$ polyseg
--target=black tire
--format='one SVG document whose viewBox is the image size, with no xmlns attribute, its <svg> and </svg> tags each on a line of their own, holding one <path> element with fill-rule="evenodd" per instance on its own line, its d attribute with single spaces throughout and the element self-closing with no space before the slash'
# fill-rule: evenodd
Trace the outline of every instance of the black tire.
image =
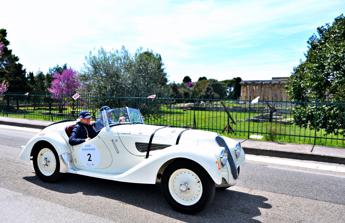
<svg viewBox="0 0 345 223">
<path fill-rule="evenodd" d="M 47 182 L 56 182 L 62 179 L 63 174 L 59 172 L 60 168 L 60 165 L 58 155 L 54 148 L 50 145 L 46 144 L 44 145 L 40 145 L 38 148 L 37 146 L 33 152 L 33 166 L 36 174 L 42 181 Z M 54 171 L 51 175 L 47 175 L 43 174 L 38 166 L 38 157 L 39 153 L 44 149 L 48 149 L 53 152 L 55 158 L 56 164 L 56 166 Z"/>
<path fill-rule="evenodd" d="M 184 161 L 177 161 L 169 165 L 164 172 L 162 178 L 161 185 L 163 194 L 169 205 L 175 210 L 183 213 L 192 214 L 199 212 L 205 208 L 213 199 L 215 194 L 215 184 L 207 172 L 200 166 L 192 161 L 182 160 Z M 193 171 L 199 178 L 202 184 L 202 194 L 199 200 L 195 204 L 187 206 L 180 203 L 173 198 L 169 189 L 169 180 L 173 173 L 180 169 L 187 169 Z"/>
<path fill-rule="evenodd" d="M 216 190 L 219 191 L 224 191 L 230 187 L 232 186 L 222 186 L 220 187 L 216 187 Z"/>
</svg>

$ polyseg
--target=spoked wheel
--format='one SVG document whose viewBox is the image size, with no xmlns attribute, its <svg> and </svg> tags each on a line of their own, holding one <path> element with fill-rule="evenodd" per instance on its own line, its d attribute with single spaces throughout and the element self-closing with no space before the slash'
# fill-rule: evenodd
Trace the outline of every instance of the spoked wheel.
<svg viewBox="0 0 345 223">
<path fill-rule="evenodd" d="M 215 185 L 213 181 L 204 169 L 198 165 L 190 161 L 191 162 L 185 161 L 182 162 L 174 163 L 167 167 L 163 175 L 162 180 L 162 190 L 165 197 L 168 203 L 176 210 L 181 212 L 188 213 L 192 214 L 200 211 L 213 199 L 215 192 Z"/>
<path fill-rule="evenodd" d="M 59 159 L 57 154 L 54 148 L 50 146 L 46 145 L 39 148 L 36 148 L 33 155 L 33 164 L 36 175 L 43 181 L 50 182 L 55 182 L 61 179 L 62 175 L 59 171 L 60 167 Z"/>
</svg>

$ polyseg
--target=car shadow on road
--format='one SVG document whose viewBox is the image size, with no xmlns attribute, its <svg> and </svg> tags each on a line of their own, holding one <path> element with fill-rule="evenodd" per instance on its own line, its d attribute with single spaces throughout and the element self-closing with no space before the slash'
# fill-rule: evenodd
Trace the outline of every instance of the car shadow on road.
<svg viewBox="0 0 345 223">
<path fill-rule="evenodd" d="M 223 191 L 217 191 L 213 202 L 205 209 L 201 212 L 195 215 L 188 215 L 179 213 L 171 209 L 169 205 L 165 201 L 159 185 L 153 185 L 133 184 L 110 181 L 77 175 L 66 174 L 61 182 L 55 183 L 46 183 L 39 180 L 36 176 L 24 177 L 26 181 L 52 191 L 64 194 L 70 194 L 81 193 L 86 196 L 93 196 L 102 197 L 123 202 L 128 204 L 178 220 L 190 222 L 260 222 L 254 218 L 261 215 L 260 209 L 268 209 L 272 208 L 266 197 L 235 191 L 230 189 Z M 74 208 L 77 209 L 82 209 L 79 202 Z M 110 208 L 108 204 L 105 208 Z"/>
</svg>

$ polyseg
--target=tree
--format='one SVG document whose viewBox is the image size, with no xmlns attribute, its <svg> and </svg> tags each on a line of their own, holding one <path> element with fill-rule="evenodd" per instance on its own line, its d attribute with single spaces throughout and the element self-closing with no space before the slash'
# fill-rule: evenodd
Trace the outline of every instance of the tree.
<svg viewBox="0 0 345 223">
<path fill-rule="evenodd" d="M 29 72 L 28 76 L 27 78 L 30 91 L 30 93 L 35 94 L 45 95 L 50 93 L 48 89 L 51 87 L 52 79 L 52 75 L 54 75 L 54 73 L 51 74 L 49 73 L 45 75 L 43 72 L 40 71 L 35 74 L 33 72 Z M 57 73 L 61 73 L 59 72 L 54 72 Z M 62 69 L 61 74 L 63 71 Z"/>
<path fill-rule="evenodd" d="M 42 84 L 38 85 L 43 87 L 38 89 L 40 90 L 46 94 L 47 93 L 49 93 L 49 90 L 48 89 L 50 88 L 52 80 L 53 80 L 53 74 L 47 73 L 45 76 L 42 71 L 37 74 L 37 78 L 38 80 L 42 79 L 44 83 L 45 84 Z"/>
<path fill-rule="evenodd" d="M 207 79 L 204 75 L 203 77 L 199 77 L 198 81 L 207 80 Z"/>
<path fill-rule="evenodd" d="M 62 71 L 62 73 L 56 72 L 53 76 L 53 80 L 51 84 L 51 86 L 48 90 L 52 95 L 52 97 L 60 101 L 61 103 L 59 107 L 59 112 L 62 113 L 63 105 L 67 102 L 80 86 L 79 76 L 76 71 L 72 70 L 74 69 L 69 68 Z"/>
<path fill-rule="evenodd" d="M 49 93 L 49 89 L 52 82 L 52 81 L 51 77 L 50 80 L 46 81 L 47 77 L 48 76 L 52 77 L 51 76 L 50 74 L 46 74 L 46 75 L 42 72 L 41 71 L 37 73 L 35 77 L 34 90 L 33 92 L 36 94 L 45 94 Z"/>
<path fill-rule="evenodd" d="M 294 69 L 288 85 L 288 92 L 293 101 L 303 102 L 294 108 L 294 119 L 297 124 L 301 126 L 307 127 L 307 126 L 318 129 L 325 129 L 327 133 L 344 133 L 345 123 L 345 119 L 344 115 L 345 109 L 340 103 L 326 104 L 320 104 L 320 102 L 334 102 L 343 101 L 345 97 L 345 17 L 342 15 L 335 19 L 332 25 L 327 24 L 316 29 L 318 34 L 314 34 L 308 41 L 308 51 L 305 55 L 307 59 Z"/>
<path fill-rule="evenodd" d="M 202 80 L 198 81 L 195 85 L 193 89 L 192 96 L 194 98 L 205 98 L 206 96 L 207 89 L 208 85 L 208 81 L 206 80 Z"/>
<path fill-rule="evenodd" d="M 112 97 L 119 96 L 127 96 L 127 91 L 130 92 L 129 85 L 130 81 L 129 79 L 130 73 L 133 69 L 133 64 L 134 62 L 130 56 L 127 50 L 123 47 L 120 51 L 108 52 L 102 48 L 95 54 L 90 53 L 86 60 L 84 70 L 81 75 L 81 79 L 83 87 L 83 91 L 91 94 L 92 95 L 98 95 L 94 99 L 98 106 L 105 104 L 112 106 L 112 100 L 108 100 Z"/>
<path fill-rule="evenodd" d="M 131 81 L 130 85 L 132 90 L 130 91 L 135 94 L 132 96 L 143 96 L 145 97 L 149 95 L 154 94 L 161 96 L 166 96 L 167 86 L 167 79 L 166 74 L 164 70 L 164 66 L 160 55 L 149 51 L 139 52 L 135 55 L 134 62 L 134 72 L 132 72 L 130 77 Z"/>
<path fill-rule="evenodd" d="M 192 82 L 192 80 L 189 76 L 185 76 L 183 79 L 182 83 L 186 84 L 187 83 Z"/>
<path fill-rule="evenodd" d="M 226 88 L 224 83 L 217 81 L 219 80 L 212 79 L 206 80 L 208 79 L 201 78 L 195 85 L 193 89 L 192 96 L 194 98 L 213 99 L 222 99 L 226 97 Z"/>
<path fill-rule="evenodd" d="M 184 84 L 180 84 L 172 83 L 170 86 L 171 90 L 171 94 L 170 97 L 175 98 L 184 98 L 186 99 L 191 98 L 192 94 L 192 89 Z"/>
<path fill-rule="evenodd" d="M 183 96 L 180 92 L 179 90 L 180 88 L 178 84 L 174 83 L 173 83 L 170 85 L 171 89 L 171 93 L 170 97 L 175 98 L 183 98 Z"/>
<path fill-rule="evenodd" d="M 3 55 L 5 47 L 4 43 L 0 42 L 0 57 Z"/>
<path fill-rule="evenodd" d="M 240 97 L 241 91 L 241 84 L 240 84 L 242 80 L 240 77 L 237 77 L 230 80 L 225 80 L 221 82 L 225 84 L 226 88 L 227 96 L 227 98 L 231 99 L 236 100 Z"/>
<path fill-rule="evenodd" d="M 8 89 L 8 83 L 4 81 L 1 83 L 0 84 L 0 96 L 2 96 Z"/>
<path fill-rule="evenodd" d="M 233 78 L 233 90 L 230 94 L 230 98 L 234 99 L 238 99 L 241 95 L 241 85 L 242 79 L 239 77 L 235 77 L 237 78 Z"/>
<path fill-rule="evenodd" d="M 224 83 L 220 82 L 217 80 L 213 79 L 209 79 L 208 81 L 209 83 L 209 87 L 211 87 L 213 91 L 213 93 L 212 98 L 216 98 L 223 99 L 226 97 L 226 87 Z"/>
<path fill-rule="evenodd" d="M 45 96 L 49 93 L 48 90 L 49 86 L 50 88 L 50 82 L 48 87 L 45 83 L 45 74 L 44 76 L 43 72 L 38 72 L 35 76 L 33 72 L 30 72 L 28 75 L 28 83 L 30 90 L 30 94 L 28 97 L 30 98 L 32 94 L 33 95 L 34 95 L 30 100 L 32 101 L 32 104 L 35 110 L 35 108 L 38 103 L 39 105 L 42 100 L 47 99 Z M 38 96 L 40 95 L 41 97 Z"/>
<path fill-rule="evenodd" d="M 140 48 L 132 57 L 125 47 L 122 47 L 122 49 L 108 52 L 101 48 L 96 54 L 90 53 L 86 60 L 85 67 L 81 77 L 84 91 L 89 92 L 97 96 L 95 103 L 99 106 L 106 104 L 110 106 L 119 106 L 113 97 L 126 96 L 148 97 L 146 96 L 154 94 L 158 96 L 168 96 L 170 92 L 167 86 L 167 79 L 161 56 L 151 51 L 142 51 Z M 132 106 L 137 106 L 136 104 L 132 104 Z"/>
<path fill-rule="evenodd" d="M 23 65 L 18 62 L 19 58 L 12 53 L 12 51 L 7 47 L 11 44 L 7 39 L 7 33 L 5 29 L 0 29 L 0 81 L 7 81 L 9 85 L 8 92 L 23 93 L 28 91 L 29 87 L 27 83 L 26 75 L 26 71 L 23 69 Z"/>
<path fill-rule="evenodd" d="M 65 64 L 61 66 L 59 65 L 57 65 L 53 67 L 49 68 L 48 74 L 52 75 L 51 76 L 56 73 L 60 73 L 60 75 L 63 71 L 68 69 L 68 68 L 67 64 Z"/>
<path fill-rule="evenodd" d="M 29 92 L 31 92 L 31 94 L 34 90 L 35 86 L 34 87 L 35 83 L 35 79 L 34 74 L 33 72 L 29 72 L 27 76 L 27 80 L 29 88 Z"/>
<path fill-rule="evenodd" d="M 53 75 L 53 80 L 49 89 L 49 91 L 55 99 L 60 99 L 64 97 L 71 97 L 76 91 L 79 87 L 80 86 L 79 77 L 77 73 L 77 72 L 70 68 L 69 69 L 63 70 L 63 72 L 62 73 L 58 73 L 58 72 Z"/>
</svg>

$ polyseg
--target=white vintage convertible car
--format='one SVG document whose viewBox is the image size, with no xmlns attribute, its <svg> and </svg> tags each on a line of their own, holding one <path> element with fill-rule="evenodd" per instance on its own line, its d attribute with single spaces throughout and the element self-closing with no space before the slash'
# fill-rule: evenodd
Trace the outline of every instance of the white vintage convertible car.
<svg viewBox="0 0 345 223">
<path fill-rule="evenodd" d="M 69 141 L 70 128 L 77 122 L 73 121 L 64 121 L 52 124 L 44 129 L 30 140 L 23 148 L 20 155 L 22 160 L 33 160 L 33 166 L 37 176 L 44 181 L 53 182 L 61 179 L 63 173 L 70 173 L 116 181 L 143 184 L 153 184 L 160 183 L 164 195 L 168 203 L 176 210 L 187 213 L 194 213 L 200 211 L 213 199 L 216 188 L 225 189 L 235 184 L 239 176 L 240 166 L 244 161 L 245 155 L 240 143 L 212 132 L 182 128 L 176 128 L 165 126 L 145 125 L 140 110 L 126 107 L 105 111 L 99 116 L 105 125 L 96 137 L 76 146 L 70 146 Z"/>
</svg>

